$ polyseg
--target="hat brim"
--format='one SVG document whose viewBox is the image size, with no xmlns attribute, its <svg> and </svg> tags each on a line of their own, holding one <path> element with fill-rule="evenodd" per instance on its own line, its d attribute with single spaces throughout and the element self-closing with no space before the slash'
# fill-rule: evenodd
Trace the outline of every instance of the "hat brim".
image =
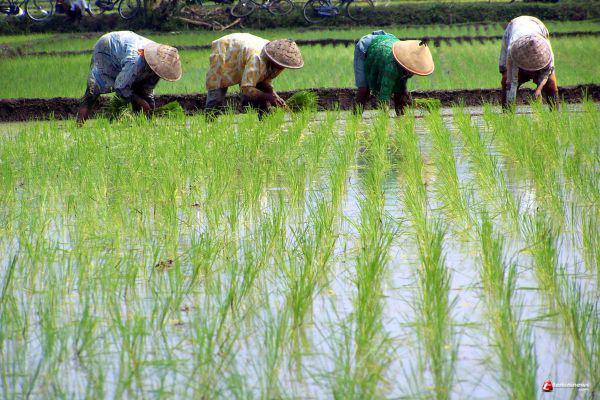
<svg viewBox="0 0 600 400">
<path fill-rule="evenodd" d="M 297 64 L 285 63 L 277 59 L 275 55 L 271 54 L 269 51 L 268 45 L 264 47 L 263 51 L 264 53 L 270 61 L 283 68 L 290 69 L 299 69 L 303 67 L 304 66 L 304 62 L 301 58 Z"/>
<path fill-rule="evenodd" d="M 419 40 L 407 40 L 405 41 L 398 41 L 393 44 L 392 49 L 393 55 L 396 61 L 406 70 L 416 75 L 423 76 L 427 76 L 433 73 L 435 69 L 435 67 L 431 53 L 427 45 L 421 45 Z"/>
<path fill-rule="evenodd" d="M 179 80 L 182 76 L 182 69 L 179 56 L 171 60 L 167 60 L 159 56 L 159 49 L 162 47 L 171 47 L 169 46 L 152 42 L 144 46 L 144 57 L 147 63 L 154 72 L 162 79 L 173 82 Z"/>
</svg>

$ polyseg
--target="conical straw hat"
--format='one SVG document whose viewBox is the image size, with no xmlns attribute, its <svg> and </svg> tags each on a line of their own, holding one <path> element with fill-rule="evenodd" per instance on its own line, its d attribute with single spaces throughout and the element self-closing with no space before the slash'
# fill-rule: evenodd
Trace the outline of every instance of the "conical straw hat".
<svg viewBox="0 0 600 400">
<path fill-rule="evenodd" d="M 527 71 L 538 71 L 548 66 L 552 59 L 552 53 L 549 41 L 544 37 L 538 34 L 534 34 L 524 36 L 516 40 L 511 46 L 509 52 L 511 61 L 518 67 Z"/>
<path fill-rule="evenodd" d="M 294 41 L 287 39 L 283 39 L 281 40 L 275 40 L 266 44 L 263 50 L 266 56 L 275 63 L 285 68 L 296 69 L 302 68 L 304 64 L 300 50 Z"/>
<path fill-rule="evenodd" d="M 158 44 L 153 42 L 148 44 L 144 48 L 144 58 L 150 67 L 159 77 L 168 81 L 176 81 L 180 79 L 182 75 L 182 69 L 179 55 L 177 49 L 168 45 Z"/>
<path fill-rule="evenodd" d="M 434 70 L 434 64 L 430 50 L 426 43 L 418 40 L 407 40 L 405 41 L 398 41 L 394 43 L 392 48 L 394 57 L 399 64 L 408 71 L 414 74 L 422 76 L 430 75 Z"/>
</svg>

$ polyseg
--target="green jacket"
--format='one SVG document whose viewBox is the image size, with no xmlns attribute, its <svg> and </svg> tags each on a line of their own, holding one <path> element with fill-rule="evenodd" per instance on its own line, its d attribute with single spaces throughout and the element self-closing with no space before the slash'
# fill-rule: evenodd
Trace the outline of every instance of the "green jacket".
<svg viewBox="0 0 600 400">
<path fill-rule="evenodd" d="M 368 49 L 365 64 L 365 74 L 369 89 L 375 93 L 379 101 L 389 101 L 393 93 L 403 93 L 407 90 L 406 86 L 408 78 L 413 75 L 401 67 L 395 59 L 392 51 L 392 47 L 395 42 L 399 40 L 395 36 L 389 35 L 381 35 L 373 39 Z"/>
</svg>

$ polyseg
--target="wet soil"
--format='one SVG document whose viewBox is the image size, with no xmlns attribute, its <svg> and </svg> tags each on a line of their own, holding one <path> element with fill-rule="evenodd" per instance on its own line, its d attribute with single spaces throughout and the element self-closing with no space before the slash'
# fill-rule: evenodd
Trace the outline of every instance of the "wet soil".
<svg viewBox="0 0 600 400">
<path fill-rule="evenodd" d="M 76 98 L 46 98 L 42 99 L 28 98 L 26 99 L 0 99 L 0 122 L 15 122 L 33 120 L 64 119 L 75 117 L 80 100 Z M 468 106 L 477 106 L 487 103 L 498 104 L 500 97 L 500 89 L 471 89 L 467 90 L 452 90 L 412 91 L 413 99 L 436 99 L 445 107 L 461 104 Z M 356 90 L 352 88 L 318 88 L 308 90 L 318 94 L 318 110 L 331 110 L 336 109 L 347 110 L 353 107 Z M 156 101 L 158 107 L 173 101 L 177 101 L 189 115 L 203 111 L 206 94 L 170 94 L 157 96 Z M 560 95 L 566 103 L 579 103 L 586 97 L 596 102 L 600 102 L 600 85 L 594 84 L 560 87 Z M 528 103 L 533 91 L 529 89 L 520 89 L 516 100 L 520 104 Z M 228 96 L 227 100 L 231 107 L 239 112 L 243 111 L 240 103 L 239 96 L 235 94 Z M 286 99 L 297 91 L 279 92 L 282 98 Z M 96 110 L 109 100 L 110 96 L 104 96 L 100 101 Z M 376 107 L 376 100 L 372 98 L 366 109 Z"/>
</svg>

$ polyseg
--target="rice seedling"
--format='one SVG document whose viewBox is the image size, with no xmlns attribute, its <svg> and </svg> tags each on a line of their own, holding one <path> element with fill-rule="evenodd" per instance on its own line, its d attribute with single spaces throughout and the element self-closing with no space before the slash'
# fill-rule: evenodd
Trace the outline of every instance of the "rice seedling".
<svg viewBox="0 0 600 400">
<path fill-rule="evenodd" d="M 498 210 L 513 223 L 516 232 L 518 231 L 519 219 L 519 210 L 514 198 L 507 185 L 504 173 L 499 164 L 498 159 L 490 154 L 489 145 L 485 143 L 484 139 L 480 133 L 478 128 L 474 126 L 469 115 L 462 108 L 454 108 L 454 119 L 456 123 L 458 134 L 464 145 L 464 150 L 467 155 L 472 166 L 471 171 L 475 179 L 479 195 L 488 205 L 495 204 Z"/>
<path fill-rule="evenodd" d="M 452 310 L 456 301 L 450 297 L 451 274 L 447 266 L 443 250 L 443 243 L 446 230 L 438 219 L 433 218 L 429 215 L 427 194 L 423 180 L 423 163 L 414 126 L 410 120 L 403 119 L 404 126 L 399 126 L 398 140 L 405 152 L 400 166 L 404 172 L 404 201 L 415 236 L 419 254 L 419 265 L 417 271 L 418 292 L 415 305 L 417 333 L 422 346 L 425 359 L 420 367 L 422 374 L 426 367 L 432 379 L 432 392 L 425 395 L 438 399 L 446 399 L 450 397 L 454 383 L 454 366 L 457 359 L 458 344 L 453 325 Z"/>
<path fill-rule="evenodd" d="M 358 246 L 356 261 L 356 283 L 357 291 L 354 301 L 355 331 L 353 335 L 356 367 L 354 376 L 355 396 L 359 398 L 368 398 L 379 397 L 386 379 L 385 370 L 391 359 L 386 345 L 389 340 L 382 323 L 382 299 L 383 291 L 382 282 L 389 256 L 389 248 L 394 235 L 391 224 L 384 212 L 383 181 L 390 166 L 387 153 L 387 145 L 389 138 L 389 115 L 382 110 L 377 116 L 369 136 L 365 137 L 366 145 L 364 156 L 365 162 L 362 179 L 363 183 L 362 197 L 359 202 L 360 218 Z"/>
<path fill-rule="evenodd" d="M 447 216 L 460 224 L 463 224 L 462 228 L 466 231 L 470 229 L 472 222 L 469 203 L 463 190 L 460 186 L 454 153 L 454 146 L 452 142 L 449 130 L 446 128 L 439 112 L 429 114 L 425 122 L 432 139 L 432 152 L 434 159 L 437 172 L 434 184 L 436 194 L 443 208 L 442 212 Z"/>
<path fill-rule="evenodd" d="M 507 265 L 504 259 L 504 238 L 493 231 L 491 220 L 483 213 L 479 227 L 479 233 L 481 253 L 481 269 L 480 273 L 483 292 L 490 324 L 490 334 L 493 349 L 499 365 L 500 375 L 498 381 L 506 396 L 515 399 L 528 399 L 536 397 L 537 387 L 536 376 L 537 364 L 532 334 L 530 329 L 522 324 L 518 312 L 514 309 L 520 305 L 515 302 L 516 264 Z"/>
<path fill-rule="evenodd" d="M 294 111 L 298 111 L 306 109 L 316 111 L 317 107 L 317 97 L 315 93 L 307 91 L 299 91 L 286 100 L 286 103 L 290 110 Z"/>
</svg>

